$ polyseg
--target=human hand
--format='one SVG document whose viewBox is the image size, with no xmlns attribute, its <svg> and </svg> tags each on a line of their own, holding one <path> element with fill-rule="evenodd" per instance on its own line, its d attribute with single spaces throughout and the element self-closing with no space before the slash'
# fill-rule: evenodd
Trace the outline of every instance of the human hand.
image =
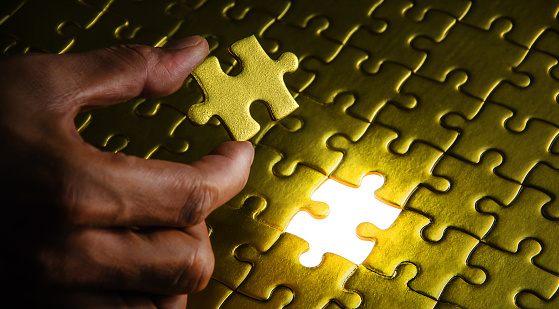
<svg viewBox="0 0 559 309">
<path fill-rule="evenodd" d="M 137 96 L 158 97 L 173 93 L 208 53 L 207 41 L 199 37 L 192 37 L 172 43 L 168 48 L 155 48 L 144 46 L 125 46 L 111 47 L 84 53 L 60 55 L 28 54 L 0 60 L 0 189 L 3 219 L 0 229 L 3 247 L 0 259 L 0 276 L 4 287 L 9 284 L 0 303 L 11 303 L 22 309 L 28 303 L 46 308 L 44 304 L 70 307 L 135 308 L 186 308 L 186 294 L 200 290 L 206 285 L 213 270 L 214 260 L 204 220 L 209 213 L 239 192 L 246 183 L 254 152 L 250 142 L 227 142 L 214 149 L 212 153 L 189 165 L 140 158 L 100 151 L 82 140 L 75 128 L 73 118 L 81 111 L 118 103 Z"/>
</svg>

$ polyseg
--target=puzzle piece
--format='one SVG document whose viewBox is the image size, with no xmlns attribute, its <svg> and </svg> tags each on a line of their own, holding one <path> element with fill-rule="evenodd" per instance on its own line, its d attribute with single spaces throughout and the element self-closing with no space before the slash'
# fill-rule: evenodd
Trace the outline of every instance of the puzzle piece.
<svg viewBox="0 0 559 309">
<path fill-rule="evenodd" d="M 543 163 L 539 163 L 532 169 L 522 184 L 533 186 L 541 189 L 552 197 L 551 201 L 542 207 L 542 214 L 546 217 L 552 220 L 559 220 L 559 171 Z"/>
<path fill-rule="evenodd" d="M 553 297 L 549 300 L 543 300 L 533 294 L 529 292 L 521 292 L 516 295 L 515 300 L 516 305 L 522 308 L 528 308 L 549 309 L 553 309 L 558 307 L 559 303 L 559 293 L 556 292 Z"/>
<path fill-rule="evenodd" d="M 229 136 L 223 128 L 219 126 L 219 123 L 205 126 L 196 126 L 187 121 L 183 121 L 173 130 L 173 136 L 186 142 L 186 150 L 177 152 L 163 147 L 157 148 L 150 157 L 150 158 L 190 164 L 208 153 L 213 149 L 223 142 L 230 140 Z M 189 107 L 193 104 L 201 102 L 202 95 L 195 82 L 192 80 L 188 82 L 176 92 L 168 96 L 162 98 L 142 100 L 135 109 L 136 114 L 142 117 L 149 117 L 154 116 L 156 111 L 162 107 L 166 109 L 172 109 L 184 115 Z M 194 84 L 196 91 L 192 89 Z M 266 110 L 266 117 L 268 118 Z"/>
<path fill-rule="evenodd" d="M 65 38 L 69 42 L 61 53 L 78 52 L 85 52 L 93 49 L 97 49 L 101 47 L 98 42 L 104 42 L 107 46 L 124 44 L 134 42 L 134 39 L 127 41 L 122 40 L 122 38 L 117 37 L 115 33 L 116 29 L 124 24 L 127 21 L 122 18 L 113 14 L 102 14 L 97 20 L 95 24 L 87 28 L 75 22 L 62 22 L 58 27 L 58 36 Z M 148 43 L 155 45 L 163 42 L 166 40 L 165 36 L 162 36 Z"/>
<path fill-rule="evenodd" d="M 443 237 L 437 242 L 426 241 L 422 236 L 422 229 L 429 225 L 429 219 L 417 213 L 405 209 L 388 230 L 382 230 L 369 223 L 363 223 L 358 226 L 357 233 L 361 238 L 374 241 L 375 245 L 371 253 L 363 263 L 363 266 L 387 276 L 392 276 L 401 262 L 409 262 L 415 264 L 419 270 L 416 278 L 408 284 L 413 290 L 422 292 L 434 298 L 438 298 L 444 287 L 451 278 L 458 276 L 465 278 L 470 282 L 476 284 L 482 284 L 485 278 L 484 273 L 480 270 L 467 266 L 466 261 L 471 251 L 479 241 L 475 238 L 462 232 L 450 229 L 446 230 Z"/>
<path fill-rule="evenodd" d="M 358 186 L 365 175 L 371 173 L 379 173 L 385 178 L 385 185 L 375 192 L 376 197 L 391 204 L 402 207 L 410 195 L 420 184 L 429 186 L 439 191 L 446 191 L 450 185 L 446 179 L 432 175 L 431 170 L 443 153 L 439 150 L 419 142 L 412 145 L 406 154 L 395 154 L 389 151 L 389 143 L 398 136 L 394 131 L 380 125 L 372 123 L 364 134 L 357 142 L 353 142 L 340 135 L 335 135 L 328 140 L 328 146 L 333 149 L 343 151 L 344 155 L 340 164 L 331 175 L 335 179 L 353 186 Z"/>
<path fill-rule="evenodd" d="M 256 215 L 266 206 L 265 201 L 258 197 L 253 197 L 246 200 L 242 208 L 238 209 L 233 209 L 226 205 L 222 206 L 211 213 L 206 220 L 207 224 L 211 227 L 210 241 L 211 240 L 216 263 L 212 277 L 232 288 L 237 288 L 242 281 L 247 275 L 251 268 L 250 264 L 240 262 L 234 258 L 235 249 L 240 245 L 245 244 L 250 244 L 260 251 L 265 251 L 269 249 L 279 237 L 281 231 L 264 224 L 255 219 Z"/>
<path fill-rule="evenodd" d="M 266 200 L 267 203 L 264 209 L 256 218 L 267 224 L 278 228 L 284 230 L 291 219 L 299 210 L 304 210 L 310 213 L 313 217 L 318 218 L 326 216 L 328 212 L 328 205 L 324 203 L 311 200 L 311 194 L 318 188 L 320 184 L 326 180 L 327 176 L 313 169 L 303 166 L 296 168 L 293 174 L 287 177 L 281 177 L 276 175 L 272 172 L 272 168 L 281 158 L 280 154 L 271 149 L 257 146 L 255 150 L 255 157 L 247 184 L 241 192 L 227 203 L 234 208 L 241 208 L 248 197 L 255 196 L 259 196 Z"/>
<path fill-rule="evenodd" d="M 272 292 L 272 296 L 267 300 L 263 301 L 254 299 L 237 292 L 233 292 L 232 296 L 229 296 L 223 305 L 218 309 L 236 309 L 240 308 L 247 309 L 279 309 L 283 308 L 291 303 L 294 297 L 293 293 L 290 289 L 282 287 L 278 287 Z"/>
<path fill-rule="evenodd" d="M 326 147 L 326 140 L 335 133 L 343 134 L 352 140 L 356 140 L 363 135 L 369 124 L 364 121 L 359 120 L 345 113 L 346 109 L 354 103 L 353 97 L 349 95 L 341 95 L 335 98 L 334 103 L 322 104 L 300 94 L 296 99 L 300 107 L 289 117 L 300 123 L 300 127 L 296 130 L 288 130 L 281 126 L 275 126 L 264 135 L 259 144 L 273 148 L 281 152 L 283 158 L 274 167 L 274 173 L 286 176 L 292 174 L 298 164 L 309 166 L 325 174 L 330 174 L 339 163 L 343 155 Z M 313 147 L 308 146 L 313 143 Z"/>
<path fill-rule="evenodd" d="M 518 65 L 527 53 L 526 49 L 505 40 L 501 37 L 513 27 L 511 21 L 499 19 L 493 22 L 489 30 L 480 29 L 459 23 L 455 24 L 448 32 L 445 38 L 439 43 L 423 37 L 415 38 L 412 42 L 413 47 L 428 53 L 427 59 L 417 71 L 419 75 L 434 79 L 442 82 L 450 71 L 457 70 L 464 70 L 468 76 L 467 82 L 461 86 L 461 90 L 480 99 L 484 100 L 501 81 L 509 81 L 519 86 L 524 87 L 530 83 L 528 76 L 513 72 L 511 68 Z"/>
<path fill-rule="evenodd" d="M 142 103 L 142 100 L 133 100 L 126 103 L 116 105 L 103 109 L 91 111 L 92 118 L 89 124 L 80 133 L 83 139 L 95 146 L 101 148 L 105 147 L 115 135 L 123 137 L 118 148 L 128 155 L 134 155 L 139 157 L 148 158 L 160 147 L 164 147 L 173 152 L 181 153 L 188 149 L 188 142 L 174 136 L 174 132 L 178 125 L 186 119 L 186 116 L 166 106 L 162 106 L 155 110 L 151 116 L 145 117 L 139 116 L 135 110 L 138 105 Z M 155 126 L 158 130 L 152 130 Z M 124 145 L 120 144 L 124 141 Z"/>
<path fill-rule="evenodd" d="M 283 233 L 275 244 L 268 251 L 261 253 L 247 245 L 238 247 L 236 251 L 236 257 L 243 261 L 247 261 L 254 264 L 248 276 L 239 287 L 238 291 L 249 296 L 262 300 L 269 299 L 274 288 L 278 286 L 285 286 L 292 290 L 296 296 L 289 305 L 294 308 L 322 308 L 333 299 L 345 308 L 357 308 L 361 301 L 359 294 L 342 288 L 345 282 L 355 269 L 354 264 L 338 256 L 331 254 L 325 254 L 323 261 L 319 266 L 312 268 L 303 267 L 299 262 L 299 255 L 308 250 L 308 243 L 302 239 L 289 233 Z"/>
<path fill-rule="evenodd" d="M 517 68 L 515 68 L 515 71 L 529 75 L 531 80 L 530 85 L 524 88 L 518 87 L 508 83 L 500 83 L 491 94 L 488 100 L 505 105 L 514 111 L 514 116 L 507 123 L 507 127 L 515 131 L 523 131 L 529 119 L 537 118 L 559 126 L 559 107 L 556 96 L 559 91 L 559 81 L 549 74 L 558 70 L 558 60 L 544 53 L 532 50 Z M 537 109 L 533 107 L 537 105 Z"/>
<path fill-rule="evenodd" d="M 361 27 L 366 27 L 372 30 L 379 30 L 383 28 L 384 24 L 375 20 L 370 17 L 371 13 L 381 2 L 377 0 L 361 1 L 363 0 L 355 0 L 345 1 L 344 5 L 340 5 L 339 1 L 333 0 L 329 0 L 321 1 L 320 6 L 309 6 L 305 0 L 292 0 L 290 9 L 286 13 L 280 20 L 305 28 L 310 20 L 317 16 L 323 16 L 329 18 L 330 26 L 324 32 L 325 36 L 344 44 L 354 31 Z"/>
<path fill-rule="evenodd" d="M 417 267 L 410 263 L 402 263 L 396 267 L 394 273 L 390 276 L 385 276 L 374 272 L 360 265 L 347 281 L 345 287 L 351 290 L 358 290 L 363 292 L 363 300 L 360 308 L 366 309 L 381 308 L 415 308 L 419 309 L 424 308 L 433 308 L 436 302 L 435 300 L 411 290 L 408 286 L 409 282 L 415 278 L 419 271 Z"/>
<path fill-rule="evenodd" d="M 389 101 L 397 102 L 400 106 L 411 108 L 415 103 L 413 97 L 403 94 L 398 91 L 400 84 L 411 75 L 411 71 L 402 66 L 391 63 L 383 63 L 378 73 L 374 74 L 367 73 L 360 69 L 360 64 L 368 58 L 367 54 L 360 50 L 346 45 L 331 63 L 324 63 L 314 58 L 307 58 L 301 62 L 302 69 L 315 73 L 315 79 L 302 93 L 321 102 L 331 103 L 340 93 L 348 92 L 354 95 L 356 102 L 347 109 L 349 113 L 369 122 L 373 120 L 378 111 Z"/>
<path fill-rule="evenodd" d="M 545 31 L 537 38 L 536 42 L 532 45 L 531 51 L 541 51 L 546 53 L 552 56 L 557 59 L 559 59 L 559 52 L 558 48 L 559 44 L 558 39 L 559 41 L 559 33 L 551 29 Z"/>
<path fill-rule="evenodd" d="M 430 11 L 439 11 L 448 14 L 453 17 L 457 20 L 461 20 L 461 19 L 468 11 L 471 5 L 471 1 L 467 0 L 455 0 L 451 1 L 443 0 L 413 0 L 413 6 L 406 11 L 406 15 L 410 18 L 417 21 L 423 20 L 426 13 Z"/>
<path fill-rule="evenodd" d="M 1 24 L 2 32 L 8 33 L 15 38 L 17 38 L 17 43 L 12 45 L 4 53 L 11 54 L 25 53 L 34 48 L 40 50 L 55 53 L 63 51 L 72 43 L 71 39 L 59 36 L 57 31 L 60 24 L 71 21 L 85 28 L 91 27 L 103 13 L 103 11 L 98 10 L 88 5 L 82 1 L 72 0 L 48 1 L 34 0 L 25 1 L 22 6 Z M 40 20 L 41 27 L 29 27 L 29 22 Z"/>
<path fill-rule="evenodd" d="M 408 0 L 394 0 L 389 2 L 384 2 L 375 9 L 372 14 L 372 18 L 384 21 L 387 27 L 378 33 L 374 33 L 362 28 L 356 31 L 349 39 L 348 44 L 366 51 L 369 56 L 366 60 L 361 63 L 361 68 L 365 71 L 374 74 L 378 71 L 382 63 L 387 61 L 397 63 L 404 66 L 413 71 L 414 71 L 422 64 L 426 57 L 426 53 L 412 48 L 409 42 L 414 38 L 418 36 L 426 36 L 436 41 L 442 40 L 447 30 L 455 23 L 455 19 L 445 14 L 436 11 L 428 13 L 420 20 L 416 21 L 406 17 L 406 11 L 414 4 Z"/>
<path fill-rule="evenodd" d="M 183 19 L 180 28 L 173 34 L 169 36 L 169 40 L 177 40 L 189 36 L 196 35 L 200 35 L 204 37 L 212 43 L 211 55 L 216 56 L 226 72 L 226 66 L 235 65 L 237 60 L 229 54 L 228 48 L 234 43 L 249 36 L 254 35 L 260 39 L 262 33 L 271 23 L 275 22 L 276 16 L 271 15 L 262 10 L 249 10 L 240 21 L 229 17 L 228 10 L 234 8 L 235 1 L 231 0 L 214 0 L 210 1 L 206 1 L 197 5 L 188 5 L 195 9 Z M 269 49 L 264 44 L 265 50 Z"/>
<path fill-rule="evenodd" d="M 362 263 L 369 254 L 373 248 L 374 243 L 357 238 L 356 229 L 361 222 L 370 222 L 378 226 L 386 228 L 397 218 L 401 210 L 382 203 L 374 198 L 374 192 L 382 186 L 383 180 L 381 175 L 367 175 L 363 180 L 359 188 L 349 187 L 330 179 L 323 183 L 319 189 L 313 193 L 312 200 L 328 203 L 330 211 L 327 217 L 319 220 L 313 218 L 307 213 L 302 211 L 296 214 L 289 224 L 285 232 L 293 234 L 306 240 L 310 245 L 310 250 L 302 254 L 300 258 L 301 263 L 307 267 L 313 267 L 320 264 L 324 253 L 329 252 L 341 256 L 358 265 Z M 336 196 L 332 195 L 335 191 Z"/>
<path fill-rule="evenodd" d="M 343 45 L 330 39 L 324 38 L 321 34 L 329 25 L 329 21 L 323 17 L 317 17 L 310 20 L 304 29 L 291 24 L 280 21 L 272 23 L 264 32 L 263 37 L 273 42 L 273 44 L 268 44 L 273 48 L 269 51 L 274 55 L 278 55 L 284 52 L 290 51 L 297 55 L 300 61 L 311 56 L 316 57 L 327 63 L 333 60 L 335 56 L 339 53 Z M 301 42 L 307 42 L 302 45 Z"/>
<path fill-rule="evenodd" d="M 488 30 L 493 21 L 500 18 L 509 18 L 514 24 L 513 29 L 505 35 L 506 38 L 529 49 L 532 44 L 543 31 L 549 28 L 559 29 L 559 24 L 556 19 L 559 8 L 559 1 L 553 0 L 521 1 L 502 0 L 492 1 L 474 0 L 469 10 L 461 22 Z"/>
<path fill-rule="evenodd" d="M 160 0 L 156 1 L 142 0 L 120 0 L 114 2 L 107 8 L 107 12 L 114 14 L 122 18 L 126 21 L 115 30 L 115 37 L 125 40 L 134 39 L 135 42 L 142 44 L 153 45 L 154 41 L 158 41 L 162 37 L 166 37 L 175 33 L 180 27 L 185 16 L 194 9 L 176 0 Z M 151 12 L 147 16 L 145 12 Z"/>
<path fill-rule="evenodd" d="M 468 260 L 469 265 L 483 268 L 488 276 L 483 285 L 471 285 L 459 278 L 455 278 L 448 283 L 439 300 L 451 302 L 469 308 L 515 308 L 515 296 L 522 291 L 530 291 L 545 299 L 549 299 L 559 287 L 559 278 L 533 265 L 530 260 L 540 252 L 541 246 L 538 242 L 532 239 L 528 239 L 521 242 L 517 251 L 513 253 L 502 251 L 481 243 L 473 251 Z"/>
<path fill-rule="evenodd" d="M 285 53 L 277 60 L 271 60 L 258 43 L 256 37 L 252 36 L 235 43 L 231 46 L 231 52 L 242 60 L 242 70 L 237 76 L 230 76 L 222 72 L 217 57 L 209 57 L 191 73 L 201 86 L 204 94 L 204 102 L 190 106 L 188 113 L 189 119 L 199 125 L 206 124 L 213 115 L 217 116 L 221 120 L 234 140 L 246 140 L 258 133 L 260 126 L 251 116 L 249 110 L 250 105 L 255 101 L 261 100 L 265 102 L 273 119 L 282 119 L 299 107 L 283 83 L 283 75 L 296 69 L 298 64 L 297 57 L 290 53 Z"/>
<path fill-rule="evenodd" d="M 229 298 L 233 291 L 221 283 L 211 278 L 209 282 L 205 289 L 197 293 L 189 294 L 186 309 L 213 308 L 223 308 L 221 307 L 225 300 Z"/>
<path fill-rule="evenodd" d="M 276 18 L 280 18 L 284 15 L 291 5 L 291 1 L 287 0 L 271 0 L 266 1 L 258 0 L 235 0 L 233 6 L 228 8 L 227 15 L 235 20 L 240 20 L 244 19 L 249 11 L 260 10 L 264 11 L 272 16 Z"/>
<path fill-rule="evenodd" d="M 552 199 L 548 195 L 538 190 L 524 186 L 513 202 L 507 206 L 502 206 L 491 200 L 486 200 L 478 202 L 478 207 L 479 211 L 496 215 L 496 220 L 494 225 L 484 239 L 489 244 L 511 252 L 516 252 L 518 249 L 518 245 L 523 239 L 530 238 L 537 239 L 542 246 L 542 252 L 533 259 L 534 264 L 559 274 L 559 265 L 555 262 L 556 258 L 559 254 L 559 247 L 556 241 L 556 236 L 559 235 L 559 222 L 549 220 L 542 215 L 542 207 Z M 522 224 L 518 223 L 517 218 L 523 218 Z"/>
<path fill-rule="evenodd" d="M 483 154 L 478 164 L 463 161 L 446 154 L 442 157 L 433 170 L 433 175 L 444 177 L 450 181 L 450 189 L 443 193 L 437 193 L 425 188 L 420 188 L 414 192 L 404 208 L 415 210 L 431 218 L 433 222 L 422 231 L 424 237 L 433 241 L 440 239 L 447 228 L 454 227 L 479 238 L 483 237 L 493 224 L 493 216 L 482 214 L 476 211 L 476 204 L 479 200 L 487 197 L 495 200 L 504 205 L 508 205 L 514 198 L 520 189 L 520 184 L 508 180 L 493 173 L 493 169 L 499 166 L 502 162 L 502 157 L 498 152 L 488 151 Z"/>
<path fill-rule="evenodd" d="M 467 76 L 464 72 L 454 71 L 448 74 L 444 82 L 440 82 L 415 75 L 410 76 L 402 86 L 400 92 L 410 94 L 416 98 L 417 104 L 411 109 L 401 108 L 393 104 L 388 104 L 383 107 L 374 121 L 385 125 L 398 132 L 398 137 L 390 143 L 390 149 L 398 153 L 406 153 L 413 141 L 420 140 L 443 151 L 447 150 L 456 139 L 459 133 L 441 126 L 440 120 L 443 115 L 450 113 L 458 113 L 470 120 L 479 110 L 483 104 L 481 100 L 465 94 L 458 89 L 466 81 Z"/>
<path fill-rule="evenodd" d="M 485 103 L 480 112 L 471 120 L 467 121 L 459 115 L 451 114 L 447 115 L 441 119 L 442 123 L 449 127 L 459 129 L 460 135 L 456 142 L 451 146 L 448 152 L 466 159 L 471 162 L 478 163 L 483 152 L 491 149 L 500 152 L 504 158 L 504 163 L 496 168 L 494 172 L 521 183 L 531 169 L 540 161 L 559 167 L 559 156 L 549 152 L 551 145 L 559 133 L 559 128 L 537 120 L 532 120 L 528 122 L 523 132 L 512 132 L 506 128 L 507 120 L 513 116 L 513 112 L 505 107 L 495 104 Z M 519 152 L 518 149 L 531 149 L 526 152 Z"/>
</svg>

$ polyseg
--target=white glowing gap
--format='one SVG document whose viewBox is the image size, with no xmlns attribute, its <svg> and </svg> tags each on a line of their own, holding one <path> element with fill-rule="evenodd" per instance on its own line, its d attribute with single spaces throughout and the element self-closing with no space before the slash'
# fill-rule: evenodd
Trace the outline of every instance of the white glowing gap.
<svg viewBox="0 0 559 309">
<path fill-rule="evenodd" d="M 306 240 L 310 246 L 310 250 L 301 255 L 300 260 L 301 264 L 307 267 L 313 267 L 319 265 L 325 252 L 329 252 L 339 255 L 356 264 L 361 264 L 370 253 L 374 245 L 374 241 L 367 241 L 359 239 L 356 233 L 356 228 L 360 223 L 369 222 L 383 230 L 389 228 L 402 210 L 391 206 L 377 200 L 373 193 L 384 184 L 383 176 L 371 174 L 364 177 L 359 188 L 349 187 L 329 178 L 311 196 L 311 200 L 324 202 L 328 204 L 330 208 L 328 216 L 322 219 L 315 219 L 304 211 L 298 212 L 287 227 L 286 232 L 296 235 Z"/>
</svg>

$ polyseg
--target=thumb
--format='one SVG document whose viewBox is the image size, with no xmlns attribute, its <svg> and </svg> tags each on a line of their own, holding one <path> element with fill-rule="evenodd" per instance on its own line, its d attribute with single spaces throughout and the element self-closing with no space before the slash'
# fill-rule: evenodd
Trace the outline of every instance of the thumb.
<svg viewBox="0 0 559 309">
<path fill-rule="evenodd" d="M 208 46 L 206 40 L 199 36 L 193 36 L 172 43 L 165 48 L 156 48 L 140 45 L 125 45 L 106 48 L 80 54 L 69 54 L 68 66 L 74 64 L 75 71 L 65 76 L 73 79 L 77 95 L 73 102 L 81 109 L 87 109 L 122 102 L 138 96 L 147 97 L 161 97 L 175 92 L 184 82 L 193 69 L 201 63 L 208 53 Z"/>
</svg>

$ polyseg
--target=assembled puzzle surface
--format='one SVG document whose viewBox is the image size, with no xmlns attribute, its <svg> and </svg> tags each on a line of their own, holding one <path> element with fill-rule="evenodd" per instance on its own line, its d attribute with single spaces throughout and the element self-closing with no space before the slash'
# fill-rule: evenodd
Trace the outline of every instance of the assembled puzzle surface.
<svg viewBox="0 0 559 309">
<path fill-rule="evenodd" d="M 241 193 L 209 216 L 207 221 L 216 258 L 214 274 L 206 290 L 189 297 L 190 308 L 559 308 L 559 110 L 559 0 L 477 0 L 311 0 L 9 0 L 0 5 L 0 49 L 5 56 L 29 52 L 68 53 L 117 44 L 137 43 L 158 46 L 189 35 L 200 34 L 210 42 L 212 71 L 218 69 L 225 88 L 205 83 L 209 73 L 200 79 L 202 90 L 191 77 L 177 93 L 161 99 L 135 99 L 120 105 L 79 115 L 75 125 L 86 141 L 103 150 L 185 163 L 192 162 L 235 134 L 240 125 L 249 124 L 248 137 L 257 150 L 248 185 Z M 328 178 L 356 188 L 368 174 L 382 174 L 385 184 L 371 196 L 403 209 L 393 224 L 384 231 L 363 217 L 354 234 L 373 248 L 359 266 L 333 253 L 325 253 L 321 264 L 313 268 L 301 266 L 298 257 L 310 247 L 306 241 L 284 231 L 298 211 L 306 211 L 316 220 L 329 216 L 329 206 L 310 197 Z M 230 85 L 251 71 L 240 94 L 254 101 L 231 113 L 225 104 L 220 91 L 240 87 Z M 210 100 L 222 104 L 202 117 L 188 110 Z M 273 100 L 280 96 L 291 102 L 284 110 L 275 112 Z M 269 67 L 242 61 L 248 55 L 271 61 Z M 232 44 L 246 38 L 262 46 L 262 50 Z M 273 85 L 255 76 L 269 72 Z"/>
</svg>

